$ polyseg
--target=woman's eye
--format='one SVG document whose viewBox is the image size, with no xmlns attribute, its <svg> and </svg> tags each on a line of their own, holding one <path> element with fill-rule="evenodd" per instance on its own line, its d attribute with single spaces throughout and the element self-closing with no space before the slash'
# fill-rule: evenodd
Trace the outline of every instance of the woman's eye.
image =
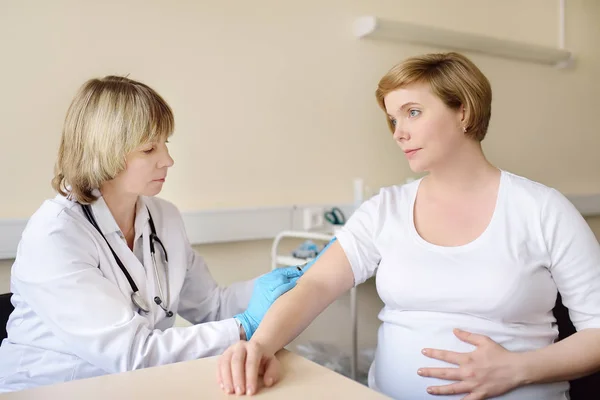
<svg viewBox="0 0 600 400">
<path fill-rule="evenodd" d="M 394 126 L 396 126 L 397 122 L 396 119 L 392 119 L 394 118 L 390 119 L 391 124 Z"/>
<path fill-rule="evenodd" d="M 412 109 L 410 110 L 409 111 L 409 117 L 413 118 L 414 117 L 418 116 L 420 114 L 420 110 Z"/>
<path fill-rule="evenodd" d="M 154 150 L 153 146 L 152 148 L 143 150 L 143 151 L 145 154 L 149 154 Z"/>
</svg>

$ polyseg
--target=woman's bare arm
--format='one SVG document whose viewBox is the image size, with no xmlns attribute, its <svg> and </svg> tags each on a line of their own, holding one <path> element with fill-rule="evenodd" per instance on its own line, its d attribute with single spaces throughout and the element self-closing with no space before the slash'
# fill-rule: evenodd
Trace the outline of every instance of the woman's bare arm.
<svg viewBox="0 0 600 400">
<path fill-rule="evenodd" d="M 264 372 L 265 385 L 269 386 L 279 378 L 278 364 L 274 357 L 275 353 L 295 338 L 331 303 L 354 285 L 354 276 L 349 262 L 339 242 L 334 242 L 319 258 L 297 283 L 296 287 L 280 297 L 269 309 L 250 342 L 241 342 L 229 348 L 219 360 L 218 381 L 226 392 L 230 393 L 235 390 L 237 394 L 256 393 L 258 374 Z"/>
<path fill-rule="evenodd" d="M 328 306 L 336 299 L 353 286 L 354 278 L 349 262 L 341 246 L 336 241 L 298 281 L 296 287 L 278 299 L 268 311 L 252 339 L 269 351 L 274 353 L 284 347 L 296 337 Z"/>
</svg>

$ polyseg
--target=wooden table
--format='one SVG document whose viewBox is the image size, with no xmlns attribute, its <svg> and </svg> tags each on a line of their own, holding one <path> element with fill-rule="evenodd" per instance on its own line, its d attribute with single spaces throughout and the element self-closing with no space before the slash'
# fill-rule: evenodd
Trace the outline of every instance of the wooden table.
<svg viewBox="0 0 600 400">
<path fill-rule="evenodd" d="M 179 400 L 188 399 L 200 400 L 209 399 L 234 399 L 242 396 L 226 395 L 216 383 L 217 356 L 197 360 L 80 380 L 4 394 L 0 396 L 0 400 L 16 400 L 47 399 L 56 400 L 79 399 L 93 400 L 108 399 L 157 399 L 166 400 L 175 399 Z M 307 399 L 311 400 L 322 399 L 385 399 L 388 398 L 356 382 L 287 350 L 282 350 L 277 355 L 283 366 L 283 378 L 271 388 L 263 388 L 251 398 L 266 399 Z"/>
</svg>

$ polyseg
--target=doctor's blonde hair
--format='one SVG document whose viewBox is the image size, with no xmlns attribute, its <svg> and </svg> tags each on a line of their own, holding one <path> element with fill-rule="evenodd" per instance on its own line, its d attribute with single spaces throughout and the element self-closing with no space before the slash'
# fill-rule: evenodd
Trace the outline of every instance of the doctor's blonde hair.
<svg viewBox="0 0 600 400">
<path fill-rule="evenodd" d="M 125 77 L 109 76 L 100 79 L 91 79 L 84 83 L 74 98 L 66 114 L 52 185 L 57 192 L 85 204 L 91 203 L 97 199 L 93 194 L 94 189 L 100 188 L 101 184 L 114 178 L 126 168 L 126 155 L 142 144 L 165 139 L 174 133 L 174 118 L 171 108 L 162 97 L 147 85 Z"/>
<path fill-rule="evenodd" d="M 445 103 L 447 107 L 457 110 L 462 105 L 465 110 L 465 134 L 474 140 L 482 141 L 486 136 L 491 116 L 492 90 L 489 81 L 477 66 L 464 55 L 454 52 L 447 53 L 432 53 L 409 58 L 396 65 L 381 78 L 376 91 L 376 98 L 380 108 L 386 111 L 384 99 L 389 93 L 415 83 L 423 83 L 428 84 L 432 92 Z M 391 120 L 387 118 L 388 126 L 393 134 L 395 128 Z"/>
</svg>

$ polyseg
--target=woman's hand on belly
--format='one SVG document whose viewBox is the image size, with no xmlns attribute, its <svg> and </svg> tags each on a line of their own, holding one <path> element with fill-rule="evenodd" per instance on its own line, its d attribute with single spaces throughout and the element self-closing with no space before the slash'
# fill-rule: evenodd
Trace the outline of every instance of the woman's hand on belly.
<svg viewBox="0 0 600 400">
<path fill-rule="evenodd" d="M 461 340 L 476 346 L 475 351 L 468 353 L 460 353 L 439 349 L 424 349 L 423 354 L 431 358 L 457 365 L 457 368 L 420 368 L 418 372 L 420 376 L 437 378 L 456 382 L 448 385 L 428 387 L 427 391 L 433 395 L 467 394 L 462 400 L 481 400 L 501 395 L 521 385 L 520 377 L 521 365 L 519 353 L 510 352 L 487 336 L 475 334 L 455 329 L 454 334 Z"/>
</svg>

